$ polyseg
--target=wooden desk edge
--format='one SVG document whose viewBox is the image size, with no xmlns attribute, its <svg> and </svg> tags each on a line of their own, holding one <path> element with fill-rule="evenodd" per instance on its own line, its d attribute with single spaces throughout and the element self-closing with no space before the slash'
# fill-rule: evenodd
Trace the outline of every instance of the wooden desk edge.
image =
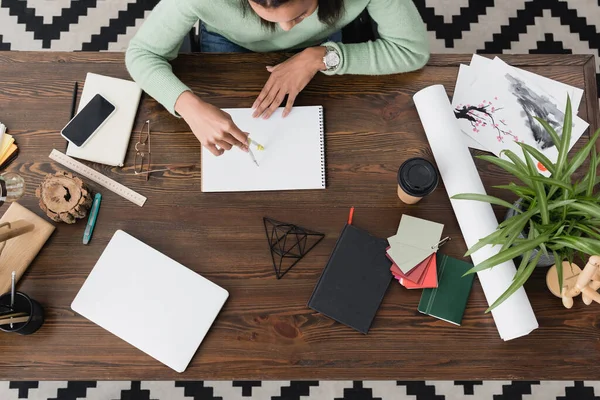
<svg viewBox="0 0 600 400">
<path fill-rule="evenodd" d="M 125 52 L 45 52 L 23 51 L 0 52 L 0 63 L 27 62 L 56 62 L 60 63 L 71 62 L 87 62 L 91 61 L 105 63 L 124 62 Z M 544 66 L 548 65 L 559 66 L 586 66 L 590 61 L 594 63 L 592 54 L 529 55 L 530 54 L 481 54 L 486 57 L 491 58 L 499 56 L 509 63 L 520 66 Z M 437 67 L 453 67 L 470 62 L 472 54 L 432 54 L 427 65 Z M 222 54 L 189 53 L 180 55 L 180 57 L 228 57 L 233 60 L 245 61 L 249 58 L 259 58 L 267 56 L 280 55 L 280 53 L 268 53 Z"/>
</svg>

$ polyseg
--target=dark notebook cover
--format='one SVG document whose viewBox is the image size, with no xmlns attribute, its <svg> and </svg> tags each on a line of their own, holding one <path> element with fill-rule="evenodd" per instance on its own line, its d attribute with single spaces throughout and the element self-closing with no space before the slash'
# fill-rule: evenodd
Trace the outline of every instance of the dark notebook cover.
<svg viewBox="0 0 600 400">
<path fill-rule="evenodd" d="M 473 268 L 472 264 L 438 253 L 437 263 L 438 287 L 430 289 L 424 289 L 422 295 L 418 308 L 419 312 L 423 313 L 457 325 L 461 324 L 462 319 L 469 296 L 474 278 L 474 274 L 463 276 L 466 272 Z"/>
<path fill-rule="evenodd" d="M 386 256 L 387 240 L 375 237 L 363 230 L 352 225 L 347 224 L 342 231 L 330 258 L 318 282 L 308 303 L 310 308 L 359 331 L 366 334 L 370 327 L 391 280 L 393 276 L 390 272 L 391 262 Z"/>
</svg>

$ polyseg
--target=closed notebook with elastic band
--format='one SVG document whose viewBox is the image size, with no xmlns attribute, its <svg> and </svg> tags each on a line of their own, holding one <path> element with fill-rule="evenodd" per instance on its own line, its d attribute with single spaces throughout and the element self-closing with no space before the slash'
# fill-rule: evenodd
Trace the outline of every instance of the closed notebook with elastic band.
<svg viewBox="0 0 600 400">
<path fill-rule="evenodd" d="M 346 224 L 338 240 L 330 258 L 320 278 L 308 303 L 310 308 L 323 314 L 362 333 L 367 334 L 392 278 L 390 272 L 391 262 L 386 256 L 387 240 L 373 236 L 367 232 L 351 224 Z"/>
<path fill-rule="evenodd" d="M 463 261 L 438 253 L 437 260 L 438 288 L 424 289 L 418 307 L 418 311 L 434 317 L 457 325 L 461 324 L 463 316 L 470 293 L 474 277 L 474 274 L 462 276 L 473 267 L 473 265 Z"/>
</svg>

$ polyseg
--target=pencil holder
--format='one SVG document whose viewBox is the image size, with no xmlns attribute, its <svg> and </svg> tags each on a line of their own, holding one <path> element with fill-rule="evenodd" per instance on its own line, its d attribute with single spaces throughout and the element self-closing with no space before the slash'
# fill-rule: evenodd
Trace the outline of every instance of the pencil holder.
<svg viewBox="0 0 600 400">
<path fill-rule="evenodd" d="M 11 293 L 6 293 L 0 296 L 0 315 L 4 314 L 9 311 L 26 313 L 28 317 L 28 321 L 13 324 L 11 329 L 11 324 L 6 324 L 0 325 L 0 330 L 11 333 L 17 333 L 23 335 L 29 335 L 35 333 L 42 325 L 44 321 L 44 311 L 42 306 L 36 301 L 25 294 L 20 292 L 16 292 L 13 307 L 11 308 Z"/>
</svg>

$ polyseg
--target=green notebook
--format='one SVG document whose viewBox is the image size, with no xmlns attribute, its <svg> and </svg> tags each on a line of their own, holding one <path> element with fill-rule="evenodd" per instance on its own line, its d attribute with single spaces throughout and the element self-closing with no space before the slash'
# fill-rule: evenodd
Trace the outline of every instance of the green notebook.
<svg viewBox="0 0 600 400">
<path fill-rule="evenodd" d="M 474 278 L 474 273 L 463 277 L 463 275 L 474 266 L 472 264 L 438 253 L 437 260 L 438 288 L 424 289 L 417 311 L 460 326 Z"/>
</svg>

